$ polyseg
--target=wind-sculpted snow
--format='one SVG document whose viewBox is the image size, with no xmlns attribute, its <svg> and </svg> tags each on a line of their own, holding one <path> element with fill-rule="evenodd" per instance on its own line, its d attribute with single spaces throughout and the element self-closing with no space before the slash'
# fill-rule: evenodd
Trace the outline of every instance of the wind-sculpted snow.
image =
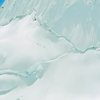
<svg viewBox="0 0 100 100">
<path fill-rule="evenodd" d="M 25 82 L 26 83 L 25 84 L 29 85 L 31 84 L 39 78 L 41 78 L 43 74 L 47 68 L 46 63 L 50 60 L 52 60 L 56 58 L 67 51 L 66 47 L 63 43 L 63 40 L 61 43 L 55 36 L 55 38 L 47 31 L 45 29 L 41 28 L 38 22 L 33 22 L 31 16 L 27 16 L 21 20 L 17 20 L 17 19 L 13 21 L 9 24 L 0 28 L 0 74 L 1 78 L 4 77 L 4 80 L 0 80 L 0 86 L 1 86 L 0 90 L 1 94 L 3 92 L 9 91 L 9 89 L 11 89 Z M 15 79 L 15 85 L 9 84 L 9 83 L 13 82 L 13 84 Z M 13 75 L 13 80 L 12 78 L 10 82 L 9 78 L 10 76 L 12 77 Z M 6 77 L 8 77 L 8 80 L 5 80 Z M 17 80 L 16 78 L 17 75 Z M 22 82 L 23 80 L 24 82 Z"/>
<path fill-rule="evenodd" d="M 100 15 L 99 13 L 100 9 L 100 0 L 4 0 L 0 5 L 0 95 L 8 93 L 13 90 L 19 88 L 33 86 L 32 93 L 37 94 L 31 99 L 37 100 L 67 100 L 68 95 L 78 95 L 86 96 L 91 94 L 95 95 L 100 93 L 99 85 L 100 81 L 99 76 L 100 78 L 99 70 L 100 62 L 99 64 L 100 52 L 100 34 L 99 36 L 100 28 L 100 19 L 99 21 Z M 42 99 L 40 95 L 45 94 L 48 96 Z M 58 95 L 58 98 L 57 98 L 53 95 Z M 41 88 L 37 88 L 38 85 Z M 51 95 L 49 99 L 49 94 Z M 61 93 L 61 98 L 59 97 Z M 26 100 L 25 98 L 21 100 Z M 14 100 L 13 98 L 9 100 Z M 40 93 L 39 95 L 37 91 Z M 35 97 L 37 95 L 39 96 Z"/>
</svg>

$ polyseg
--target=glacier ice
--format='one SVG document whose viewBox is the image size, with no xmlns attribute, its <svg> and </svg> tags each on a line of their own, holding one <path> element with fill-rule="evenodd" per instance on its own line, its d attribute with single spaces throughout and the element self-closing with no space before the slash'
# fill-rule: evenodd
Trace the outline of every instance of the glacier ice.
<svg viewBox="0 0 100 100">
<path fill-rule="evenodd" d="M 4 2 L 4 0 L 0 0 L 0 6 L 2 6 Z"/>
<path fill-rule="evenodd" d="M 8 93 L 16 88 L 25 86 L 31 86 L 35 81 L 37 86 L 33 86 L 33 93 L 37 95 L 49 93 L 51 95 L 46 95 L 45 99 L 37 96 L 38 99 L 31 98 L 37 100 L 49 100 L 49 96 L 53 100 L 57 99 L 58 100 L 66 100 L 66 96 L 72 94 L 80 96 L 81 95 L 95 95 L 100 93 L 100 85 L 99 87 L 100 81 L 99 76 L 100 65 L 99 61 L 100 57 L 100 37 L 99 33 L 100 29 L 100 24 L 99 20 L 100 16 L 99 12 L 100 8 L 100 0 L 29 0 L 5 0 L 0 7 L 0 94 L 4 94 Z M 42 93 L 41 87 L 44 91 Z M 37 90 L 40 94 L 36 93 Z M 41 88 L 37 88 L 38 85 Z M 38 82 L 37 80 L 41 78 Z"/>
<path fill-rule="evenodd" d="M 51 30 L 53 34 L 63 37 L 72 43 L 76 49 L 77 49 L 84 52 L 87 48 L 97 48 L 100 46 L 99 29 L 99 19 L 100 15 L 99 13 L 100 5 L 99 7 L 100 1 L 98 0 L 29 0 L 21 0 L 21 3 L 20 0 L 6 0 L 4 4 L 3 3 L 3 8 L 0 9 L 0 25 L 4 25 L 8 23 L 17 17 L 21 18 L 26 15 L 33 13 L 31 12 L 35 13 L 35 17 L 42 25 L 43 26 L 49 30 Z M 20 6 L 19 4 L 20 1 Z M 88 38 L 89 37 L 91 38 Z"/>
</svg>

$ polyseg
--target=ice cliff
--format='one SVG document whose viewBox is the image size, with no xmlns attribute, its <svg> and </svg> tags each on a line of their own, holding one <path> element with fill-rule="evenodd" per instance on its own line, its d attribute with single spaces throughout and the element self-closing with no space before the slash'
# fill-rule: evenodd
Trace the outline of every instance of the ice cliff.
<svg viewBox="0 0 100 100">
<path fill-rule="evenodd" d="M 35 13 L 35 17 L 46 29 L 51 30 L 53 35 L 56 35 L 60 37 L 60 36 L 72 43 L 75 48 L 81 51 L 84 51 L 89 48 L 96 48 L 100 46 L 99 25 L 99 19 L 100 15 L 99 12 L 100 8 L 99 4 L 100 4 L 99 0 L 29 0 L 21 0 L 21 3 L 20 0 L 5 0 L 5 2 L 2 6 L 0 10 L 0 25 L 4 25 L 8 23 L 12 20 L 16 18 L 21 18 L 25 16 L 30 14 Z"/>
</svg>

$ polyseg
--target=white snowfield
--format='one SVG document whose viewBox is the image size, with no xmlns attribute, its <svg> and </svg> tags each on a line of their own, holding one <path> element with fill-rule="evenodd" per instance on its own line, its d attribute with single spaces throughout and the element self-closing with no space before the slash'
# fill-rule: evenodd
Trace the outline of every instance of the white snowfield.
<svg viewBox="0 0 100 100">
<path fill-rule="evenodd" d="M 53 100 L 99 100 L 100 86 L 100 63 L 99 59 L 100 57 L 100 53 L 99 49 L 97 50 L 88 50 L 87 52 L 83 53 L 74 52 L 74 53 L 69 49 L 69 52 L 68 49 L 69 48 L 72 48 L 70 44 L 61 39 L 52 38 L 52 34 L 51 34 L 43 28 L 41 28 L 39 23 L 35 21 L 33 23 L 31 16 L 27 16 L 21 20 L 16 19 L 9 24 L 5 26 L 0 28 L 0 60 L 0 73 L 5 74 L 0 76 L 0 91 L 8 91 L 16 86 L 17 86 L 17 89 L 13 90 L 10 92 L 4 95 L 0 95 L 0 100 Z M 9 74 L 10 71 L 15 72 L 19 72 L 17 73 L 21 74 L 25 71 L 31 68 L 30 66 L 35 65 L 35 63 L 39 63 L 42 64 L 40 65 L 45 64 L 41 67 L 44 68 L 46 67 L 44 65 L 49 68 L 47 70 L 42 77 L 33 84 L 32 85 L 27 87 L 23 85 L 26 85 L 29 81 L 29 83 L 34 81 L 34 76 L 25 82 L 17 77 L 17 75 Z M 31 70 L 35 71 L 35 67 L 39 67 L 37 66 L 33 66 Z M 20 98 L 21 99 L 16 99 L 16 98 Z"/>
<path fill-rule="evenodd" d="M 100 100 L 100 19 L 99 21 L 100 16 L 99 11 L 100 13 L 100 1 L 94 0 L 29 0 L 20 0 L 5 0 L 4 4 L 0 8 L 0 100 Z"/>
</svg>

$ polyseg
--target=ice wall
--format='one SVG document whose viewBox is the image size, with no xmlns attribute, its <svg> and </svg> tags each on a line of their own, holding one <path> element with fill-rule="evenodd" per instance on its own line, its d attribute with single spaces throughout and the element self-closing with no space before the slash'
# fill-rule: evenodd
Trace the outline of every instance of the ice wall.
<svg viewBox="0 0 100 100">
<path fill-rule="evenodd" d="M 46 28 L 49 30 L 51 30 L 53 34 L 57 35 L 59 38 L 60 36 L 64 38 L 68 41 L 72 43 L 75 48 L 80 51 L 84 51 L 89 48 L 96 48 L 100 46 L 99 29 L 99 18 L 100 16 L 99 11 L 100 7 L 99 6 L 100 2 L 97 0 L 29 0 L 21 0 L 21 3 L 20 0 L 6 0 L 4 4 L 3 3 L 3 8 L 0 9 L 0 25 L 3 25 L 8 23 L 13 19 L 17 17 L 22 17 L 26 15 L 31 14 L 32 12 L 36 14 L 35 16 L 40 23 Z M 20 5 L 19 3 L 20 1 Z M 91 38 L 88 38 L 89 37 Z"/>
</svg>

